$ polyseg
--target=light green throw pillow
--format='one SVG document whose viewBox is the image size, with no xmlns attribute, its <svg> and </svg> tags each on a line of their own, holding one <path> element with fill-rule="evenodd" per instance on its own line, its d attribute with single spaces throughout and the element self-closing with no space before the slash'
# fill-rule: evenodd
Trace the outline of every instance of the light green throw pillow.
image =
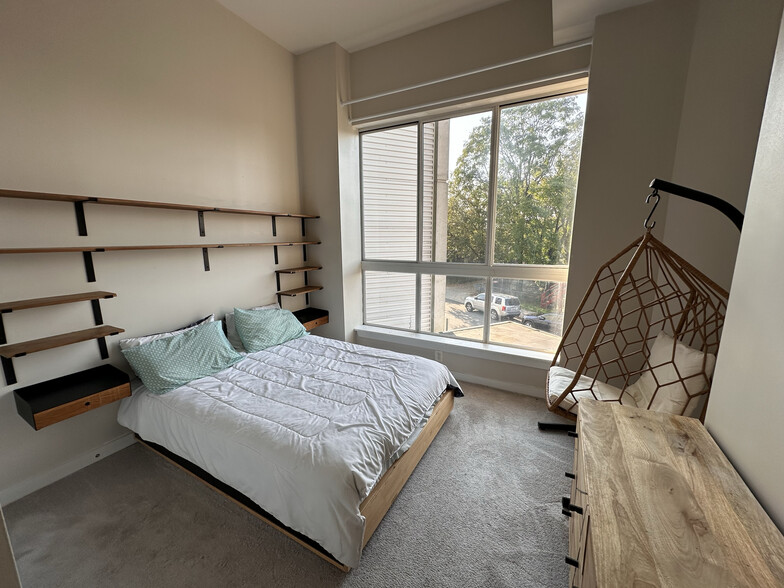
<svg viewBox="0 0 784 588">
<path fill-rule="evenodd" d="M 234 317 L 236 328 L 245 349 L 249 352 L 256 352 L 306 335 L 307 331 L 304 327 L 290 311 L 278 309 L 246 310 L 234 308 Z"/>
<path fill-rule="evenodd" d="M 204 324 L 181 334 L 122 350 L 123 354 L 135 372 L 150 391 L 156 394 L 162 394 L 178 387 L 192 380 L 214 374 L 234 364 L 242 358 L 231 346 L 223 333 L 221 321 Z"/>
</svg>

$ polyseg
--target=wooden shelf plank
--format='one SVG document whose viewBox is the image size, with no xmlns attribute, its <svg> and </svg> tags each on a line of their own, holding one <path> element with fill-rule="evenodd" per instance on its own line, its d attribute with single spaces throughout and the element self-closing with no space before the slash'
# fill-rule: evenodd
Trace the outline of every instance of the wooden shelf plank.
<svg viewBox="0 0 784 588">
<path fill-rule="evenodd" d="M 314 271 L 322 269 L 322 266 L 304 266 L 300 267 L 280 269 L 275 270 L 275 273 L 282 274 L 294 274 L 298 273 Z"/>
<path fill-rule="evenodd" d="M 23 199 L 48 200 L 52 201 L 73 202 L 81 202 L 88 201 L 89 197 L 84 196 L 35 192 L 0 189 L 0 197 Z"/>
<path fill-rule="evenodd" d="M 272 217 L 286 217 L 308 219 L 317 219 L 319 215 L 313 215 L 245 209 L 239 209 L 179 203 L 163 202 L 127 199 L 111 198 L 24 191 L 0 189 L 0 197 L 71 202 L 86 202 L 105 205 L 124 206 L 147 208 L 209 212 L 265 216 Z"/>
<path fill-rule="evenodd" d="M 148 201 L 98 197 L 90 199 L 89 201 L 97 204 L 146 208 L 166 209 L 177 210 L 200 211 L 204 212 L 214 210 L 214 207 L 186 204 Z"/>
<path fill-rule="evenodd" d="M 117 251 L 146 250 L 187 249 L 200 249 L 204 248 L 213 249 L 236 247 L 262 247 L 285 246 L 311 245 L 320 244 L 320 241 L 297 241 L 295 242 L 267 242 L 206 244 L 137 245 L 103 246 L 63 247 L 23 248 L 8 248 L 0 249 L 0 254 L 44 253 L 63 252 L 94 252 Z"/>
<path fill-rule="evenodd" d="M 0 346 L 0 356 L 8 358 L 18 357 L 27 354 L 41 351 L 99 338 L 124 332 L 124 329 L 109 325 L 103 325 L 92 328 L 28 341 Z"/>
<path fill-rule="evenodd" d="M 0 302 L 0 312 L 4 312 L 42 307 L 84 301 L 112 298 L 116 296 L 116 293 L 105 291 L 94 291 L 88 292 L 48 297 L 6 302 Z"/>
<path fill-rule="evenodd" d="M 305 294 L 323 289 L 323 286 L 306 286 L 303 287 L 287 290 L 277 292 L 277 295 L 282 296 L 295 296 Z"/>
</svg>

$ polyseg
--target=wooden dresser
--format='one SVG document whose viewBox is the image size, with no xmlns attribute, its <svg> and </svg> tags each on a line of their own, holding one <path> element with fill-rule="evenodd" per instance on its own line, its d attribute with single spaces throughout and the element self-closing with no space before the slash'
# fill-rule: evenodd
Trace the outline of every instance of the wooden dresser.
<svg viewBox="0 0 784 588">
<path fill-rule="evenodd" d="M 564 512 L 570 514 L 569 539 L 570 587 L 643 587 L 784 587 L 784 537 L 761 507 L 699 420 L 589 400 L 580 400 L 575 443 L 575 465 L 571 496 L 563 501 Z M 770 447 L 772 467 L 781 467 L 781 456 Z"/>
</svg>

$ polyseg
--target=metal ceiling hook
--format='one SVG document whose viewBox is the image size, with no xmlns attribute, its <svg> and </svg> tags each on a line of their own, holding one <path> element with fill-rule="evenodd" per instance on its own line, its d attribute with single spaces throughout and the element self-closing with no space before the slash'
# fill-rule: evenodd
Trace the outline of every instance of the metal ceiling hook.
<svg viewBox="0 0 784 588">
<path fill-rule="evenodd" d="M 644 228 L 649 231 L 653 229 L 656 223 L 655 221 L 650 221 L 658 205 L 661 198 L 658 192 L 658 189 L 654 189 L 652 193 L 647 196 L 645 201 L 648 205 L 653 197 L 657 198 L 648 216 L 644 222 Z"/>
</svg>

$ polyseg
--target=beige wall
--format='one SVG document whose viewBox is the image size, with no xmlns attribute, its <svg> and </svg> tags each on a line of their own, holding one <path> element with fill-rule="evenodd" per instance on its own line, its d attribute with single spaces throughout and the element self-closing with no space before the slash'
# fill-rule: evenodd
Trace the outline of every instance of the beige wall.
<svg viewBox="0 0 784 588">
<path fill-rule="evenodd" d="M 299 159 L 303 204 L 309 212 L 322 216 L 314 233 L 323 243 L 314 253 L 313 260 L 323 266 L 323 270 L 314 274 L 324 289 L 312 295 L 311 305 L 330 310 L 330 323 L 319 330 L 320 335 L 349 340 L 353 339 L 353 326 L 361 320 L 361 276 L 359 266 L 361 255 L 359 216 L 359 182 L 358 135 L 348 122 L 346 109 L 340 106 L 340 96 L 348 83 L 348 55 L 338 44 L 330 44 L 296 57 L 296 77 Z"/>
<path fill-rule="evenodd" d="M 293 56 L 212 0 L 123 1 L 75 0 L 71 2 L 10 0 L 0 4 L 0 179 L 3 188 L 292 211 L 300 211 L 295 124 Z M 124 328 L 129 335 L 166 330 L 211 313 L 274 300 L 275 287 L 271 249 L 213 250 L 210 272 L 203 272 L 200 250 L 104 253 L 95 255 L 97 282 L 87 283 L 79 254 L 0 255 L 0 301 L 103 289 L 118 293 L 118 298 L 101 303 L 105 322 Z M 68 204 L 0 199 L 0 240 L 4 247 L 127 244 L 263 241 L 272 239 L 269 218 L 206 214 L 207 238 L 199 238 L 195 213 L 86 205 L 89 237 L 77 237 L 73 208 Z M 11 386 L 0 388 L 0 496 L 14 496 L 21 484 L 46 483 L 58 472 L 67 473 L 73 462 L 102 452 L 101 446 L 128 433 L 115 422 L 117 405 L 102 408 L 36 432 L 16 414 Z M 8 340 L 14 342 L 92 326 L 92 316 L 88 302 L 4 314 Z M 96 342 L 88 342 L 18 358 L 15 362 L 20 387 L 100 364 Z M 298 239 L 299 221 L 279 220 L 279 237 Z M 299 264 L 300 250 L 282 250 L 281 264 Z M 124 367 L 114 336 L 109 339 L 110 362 Z"/>
<path fill-rule="evenodd" d="M 539 0 L 513 0 L 508 2 L 351 54 L 351 99 L 356 99 L 509 61 L 552 48 L 551 2 Z M 420 111 L 423 104 L 452 99 L 476 93 L 498 94 L 494 89 L 587 67 L 590 57 L 590 46 L 544 58 L 357 104 L 351 106 L 352 120 L 372 118 L 402 108 L 413 108 Z"/>
<path fill-rule="evenodd" d="M 782 336 L 784 329 L 784 314 L 778 302 L 784 287 L 784 275 L 780 270 L 784 249 L 784 203 L 782 199 L 784 148 L 784 20 L 782 20 L 776 53 L 750 186 L 744 227 L 740 242 L 727 315 L 706 418 L 706 426 L 780 528 L 784 528 L 784 507 L 781 498 L 784 493 L 784 471 L 781 454 L 782 443 L 781 425 L 784 420 L 784 379 L 780 367 L 784 351 Z"/>
<path fill-rule="evenodd" d="M 780 0 L 747 3 L 731 0 L 701 0 L 692 47 L 671 181 L 717 195 L 743 211 L 747 196 L 782 7 Z M 720 213 L 701 204 L 667 195 L 668 203 L 664 241 L 725 289 L 729 289 L 738 245 L 739 233 L 729 220 Z"/>
<path fill-rule="evenodd" d="M 571 317 L 599 266 L 642 234 L 648 208 L 644 203 L 648 184 L 653 177 L 669 178 L 673 165 L 697 5 L 695 1 L 666 0 L 642 5 L 599 17 L 596 22 L 576 205 L 570 265 L 566 315 Z M 657 233 L 661 232 L 667 202 L 663 201 L 657 213 Z"/>
</svg>

